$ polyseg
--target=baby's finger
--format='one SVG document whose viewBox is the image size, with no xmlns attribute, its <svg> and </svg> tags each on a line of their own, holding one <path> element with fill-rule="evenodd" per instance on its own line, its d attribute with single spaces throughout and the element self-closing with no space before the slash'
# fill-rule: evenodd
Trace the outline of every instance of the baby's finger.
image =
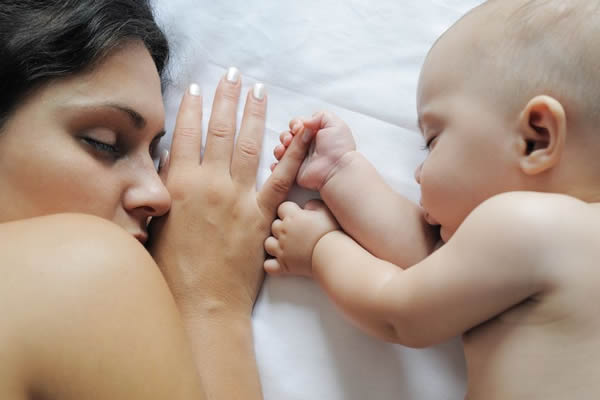
<svg viewBox="0 0 600 400">
<path fill-rule="evenodd" d="M 290 215 L 295 213 L 300 210 L 300 209 L 299 205 L 295 203 L 290 201 L 286 201 L 280 205 L 277 212 L 280 219 L 283 219 Z"/>
<path fill-rule="evenodd" d="M 286 148 L 282 145 L 277 145 L 274 149 L 274 155 L 277 160 L 281 160 L 281 159 L 285 153 Z"/>
<path fill-rule="evenodd" d="M 294 135 L 298 134 L 302 129 L 303 125 L 302 120 L 297 118 L 292 120 L 291 120 L 289 124 L 290 132 Z"/>
<path fill-rule="evenodd" d="M 322 200 L 316 199 L 312 199 L 305 204 L 304 207 L 305 210 L 317 211 L 318 210 L 327 209 L 327 208 Z"/>
<path fill-rule="evenodd" d="M 293 137 L 292 133 L 288 131 L 285 131 L 280 134 L 280 142 L 286 147 L 287 147 L 291 144 Z"/>
<path fill-rule="evenodd" d="M 270 165 L 270 170 L 273 172 L 275 169 L 278 163 L 275 162 Z"/>
<path fill-rule="evenodd" d="M 271 230 L 271 231 L 274 237 L 279 238 L 280 235 L 282 231 L 282 226 L 283 222 L 279 219 L 277 219 L 272 223 Z"/>
<path fill-rule="evenodd" d="M 280 264 L 278 260 L 276 259 L 266 259 L 263 266 L 266 273 L 270 275 L 279 275 L 283 272 Z"/>
<path fill-rule="evenodd" d="M 265 241 L 264 243 L 264 247 L 267 253 L 271 256 L 276 257 L 280 256 L 281 252 L 281 249 L 279 245 L 279 241 L 274 237 L 273 236 L 269 236 Z"/>
</svg>

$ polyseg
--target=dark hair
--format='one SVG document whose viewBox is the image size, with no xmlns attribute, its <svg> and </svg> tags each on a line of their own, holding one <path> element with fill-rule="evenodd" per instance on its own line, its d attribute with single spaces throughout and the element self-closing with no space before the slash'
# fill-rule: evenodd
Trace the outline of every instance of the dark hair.
<svg viewBox="0 0 600 400">
<path fill-rule="evenodd" d="M 169 52 L 168 43 L 164 34 L 155 22 L 149 0 L 0 0 L 0 130 L 17 106 L 34 90 L 44 83 L 76 74 L 92 68 L 112 50 L 128 42 L 138 40 L 142 42 L 149 51 L 164 82 L 164 71 Z"/>
</svg>

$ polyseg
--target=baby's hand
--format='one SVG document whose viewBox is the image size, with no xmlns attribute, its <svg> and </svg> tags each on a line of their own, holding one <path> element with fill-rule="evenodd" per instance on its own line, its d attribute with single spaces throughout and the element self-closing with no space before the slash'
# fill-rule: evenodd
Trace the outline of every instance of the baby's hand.
<svg viewBox="0 0 600 400">
<path fill-rule="evenodd" d="M 310 200 L 302 210 L 296 203 L 288 202 L 281 204 L 278 210 L 279 219 L 275 220 L 272 225 L 272 235 L 265 242 L 265 249 L 267 253 L 275 258 L 266 260 L 264 264 L 265 271 L 272 275 L 297 275 L 312 277 L 312 258 L 313 250 L 318 241 L 326 234 L 340 228 L 336 220 L 321 200 Z"/>
<path fill-rule="evenodd" d="M 356 147 L 350 128 L 339 118 L 330 112 L 318 112 L 310 119 L 295 119 L 290 122 L 290 131 L 283 132 L 280 137 L 281 144 L 275 148 L 274 153 L 277 160 L 281 160 L 294 135 L 302 134 L 306 143 L 314 137 L 315 139 L 311 146 L 307 157 L 301 166 L 297 178 L 297 183 L 306 189 L 319 191 L 331 176 L 335 167 L 344 154 L 354 151 Z M 275 168 L 276 164 L 271 167 Z"/>
</svg>

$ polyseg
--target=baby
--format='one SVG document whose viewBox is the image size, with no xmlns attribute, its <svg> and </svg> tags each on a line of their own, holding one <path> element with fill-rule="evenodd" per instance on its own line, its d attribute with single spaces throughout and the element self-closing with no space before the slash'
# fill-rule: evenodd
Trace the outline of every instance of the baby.
<svg viewBox="0 0 600 400">
<path fill-rule="evenodd" d="M 324 203 L 312 200 L 302 209 L 290 202 L 282 204 L 264 248 L 273 258 L 264 263 L 269 274 L 303 275 L 315 279 L 339 307 L 358 326 L 381 339 L 414 347 L 426 347 L 462 334 L 468 369 L 468 399 L 591 399 L 600 396 L 600 316 L 595 304 L 600 303 L 600 143 L 597 128 L 600 122 L 600 49 L 595 42 L 600 35 L 600 3 L 595 0 L 499 0 L 487 2 L 469 13 L 445 33 L 432 48 L 422 68 L 417 95 L 419 123 L 429 154 L 415 174 L 422 194 L 420 207 L 392 190 L 358 151 L 345 123 L 328 113 L 318 113 L 312 118 L 292 121 L 275 152 L 279 160 L 294 134 L 313 141 L 313 150 L 302 166 L 297 179 L 300 186 L 319 191 Z"/>
</svg>

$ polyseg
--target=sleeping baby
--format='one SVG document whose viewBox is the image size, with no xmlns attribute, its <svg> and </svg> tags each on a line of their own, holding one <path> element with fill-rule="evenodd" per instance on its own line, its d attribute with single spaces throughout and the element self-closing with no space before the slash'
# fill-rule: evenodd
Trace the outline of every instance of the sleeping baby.
<svg viewBox="0 0 600 400">
<path fill-rule="evenodd" d="M 319 192 L 323 201 L 311 201 L 302 208 L 290 201 L 281 205 L 264 248 L 273 257 L 265 262 L 265 270 L 271 275 L 302 275 L 315 279 L 344 313 L 362 329 L 379 338 L 413 347 L 426 347 L 462 334 L 468 366 L 468 399 L 591 399 L 600 396 L 600 315 L 595 307 L 600 303 L 600 143 L 597 130 L 600 122 L 600 49 L 595 42 L 600 35 L 600 4 L 595 0 L 499 0 L 485 2 L 449 29 L 430 50 L 421 72 L 417 96 L 419 123 L 429 154 L 415 174 L 421 189 L 421 205 L 417 205 L 392 190 L 367 160 L 357 150 L 349 128 L 335 116 L 326 112 L 291 122 L 274 153 L 279 160 L 295 134 L 312 143 L 312 151 L 298 173 L 297 184 Z"/>
</svg>

